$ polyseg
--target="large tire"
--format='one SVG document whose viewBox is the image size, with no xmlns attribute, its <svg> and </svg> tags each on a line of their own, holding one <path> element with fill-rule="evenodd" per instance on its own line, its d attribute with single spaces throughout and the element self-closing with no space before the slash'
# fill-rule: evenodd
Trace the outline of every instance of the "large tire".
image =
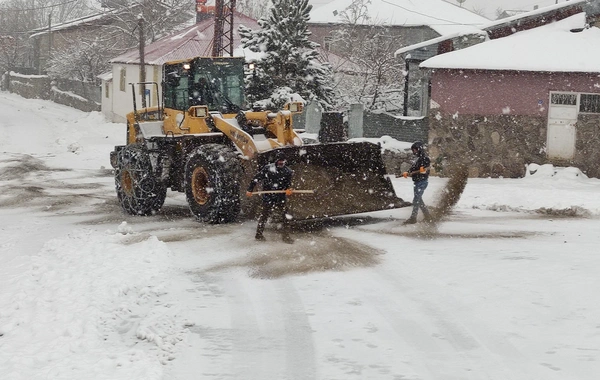
<svg viewBox="0 0 600 380">
<path fill-rule="evenodd" d="M 164 203 L 166 196 L 166 188 L 163 183 L 156 178 L 153 174 L 149 155 L 140 147 L 132 146 L 128 146 L 119 152 L 117 167 L 115 170 L 115 178 L 116 190 L 119 202 L 124 211 L 132 215 L 151 215 L 160 210 Z"/>
<path fill-rule="evenodd" d="M 240 212 L 240 182 L 242 175 L 241 164 L 236 154 L 228 147 L 217 144 L 206 144 L 196 149 L 190 154 L 185 167 L 185 193 L 191 211 L 198 220 L 207 223 L 228 223 L 236 220 Z"/>
</svg>

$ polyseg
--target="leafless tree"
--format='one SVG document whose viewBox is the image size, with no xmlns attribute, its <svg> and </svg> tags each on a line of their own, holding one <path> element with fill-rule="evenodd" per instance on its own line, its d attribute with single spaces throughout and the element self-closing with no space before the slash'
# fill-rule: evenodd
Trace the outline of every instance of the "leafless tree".
<svg viewBox="0 0 600 380">
<path fill-rule="evenodd" d="M 186 0 L 141 0 L 137 1 L 122 1 L 104 2 L 105 8 L 100 8 L 98 3 L 90 9 L 95 13 L 106 12 L 106 21 L 98 26 L 93 35 L 83 34 L 74 38 L 72 42 L 54 50 L 49 63 L 48 72 L 55 76 L 97 83 L 97 75 L 110 69 L 109 60 L 128 50 L 137 49 L 140 43 L 140 38 L 138 21 L 141 16 L 144 20 L 144 43 L 150 43 L 192 23 L 195 17 L 193 10 L 193 2 Z"/>
<path fill-rule="evenodd" d="M 269 11 L 269 7 L 271 3 L 270 0 L 238 0 L 236 4 L 236 8 L 239 12 L 252 18 L 257 20 L 267 16 Z"/>
<path fill-rule="evenodd" d="M 58 77 L 96 84 L 100 84 L 99 75 L 109 70 L 110 66 L 109 61 L 113 56 L 114 46 L 110 46 L 110 41 L 103 40 L 101 36 L 94 38 L 84 38 L 77 41 L 65 48 L 60 50 L 53 54 L 47 70 L 50 75 Z"/>
<path fill-rule="evenodd" d="M 403 65 L 394 56 L 394 52 L 397 48 L 397 38 L 384 26 L 369 18 L 367 10 L 370 0 L 354 0 L 348 8 L 340 13 L 345 25 L 334 33 L 332 43 L 334 52 L 343 57 L 347 63 L 338 69 L 336 77 L 338 81 L 336 90 L 341 93 L 346 103 L 363 103 L 366 109 L 375 110 L 401 111 L 403 95 L 402 78 Z M 351 68 L 350 73 L 346 68 Z"/>
<path fill-rule="evenodd" d="M 32 30 L 83 16 L 89 12 L 88 4 L 82 0 L 49 0 L 42 2 L 34 0 L 8 0 L 0 3 L 0 47 L 0 71 L 29 65 L 31 60 L 29 35 Z"/>
</svg>

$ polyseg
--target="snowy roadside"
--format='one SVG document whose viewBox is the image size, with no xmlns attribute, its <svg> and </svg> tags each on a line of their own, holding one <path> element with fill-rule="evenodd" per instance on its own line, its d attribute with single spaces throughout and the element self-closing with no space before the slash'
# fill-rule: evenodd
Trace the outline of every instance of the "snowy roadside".
<svg viewBox="0 0 600 380">
<path fill-rule="evenodd" d="M 189 321 L 189 305 L 182 301 L 192 287 L 176 259 L 199 260 L 204 265 L 247 256 L 254 250 L 263 250 L 245 241 L 255 224 L 253 222 L 229 228 L 227 226 L 195 226 L 188 231 L 179 230 L 183 224 L 194 224 L 191 216 L 180 219 L 125 217 L 117 208 L 107 155 L 124 138 L 124 125 L 107 123 L 99 113 L 84 113 L 44 101 L 24 102 L 21 97 L 0 93 L 0 131 L 7 137 L 0 142 L 0 369 L 4 380 L 70 379 L 163 380 L 167 366 L 183 356 L 180 352 L 190 344 L 191 326 L 218 327 L 237 335 L 236 326 L 229 326 L 229 314 L 219 314 L 205 305 L 210 302 L 226 304 L 230 295 L 217 294 L 211 299 L 212 282 L 198 284 L 209 289 L 199 295 L 197 308 L 208 315 L 205 320 Z M 327 310 L 339 316 L 353 315 L 353 324 L 341 325 L 341 331 L 356 325 L 360 315 L 355 312 L 361 300 L 371 302 L 370 294 L 362 294 L 361 274 L 374 281 L 372 286 L 381 289 L 380 271 L 389 271 L 390 278 L 406 270 L 420 271 L 419 282 L 432 278 L 441 283 L 425 284 L 434 290 L 420 295 L 437 302 L 439 287 L 488 317 L 487 310 L 503 310 L 509 322 L 513 303 L 480 289 L 479 281 L 489 281 L 489 289 L 512 283 L 510 291 L 504 290 L 504 294 L 521 296 L 519 313 L 537 323 L 530 312 L 538 291 L 553 302 L 554 291 L 544 292 L 550 279 L 555 280 L 567 264 L 578 259 L 576 268 L 570 272 L 569 290 L 582 291 L 581 281 L 592 278 L 598 265 L 586 257 L 585 248 L 597 245 L 593 238 L 567 254 L 552 254 L 557 241 L 563 238 L 548 227 L 535 225 L 536 231 L 546 228 L 550 233 L 519 240 L 519 252 L 513 252 L 515 238 L 505 239 L 511 259 L 487 255 L 503 242 L 493 237 L 466 242 L 458 238 L 423 241 L 421 246 L 427 254 L 415 253 L 404 249 L 411 238 L 397 233 L 395 225 L 390 227 L 392 234 L 380 234 L 385 222 L 361 230 L 341 227 L 331 233 L 336 236 L 362 237 L 366 245 L 389 252 L 375 271 L 327 272 L 322 283 L 302 273 L 289 282 L 259 281 L 237 268 L 222 278 L 226 284 L 232 276 L 248 287 L 238 290 L 252 293 L 258 300 L 270 306 L 262 290 L 269 290 L 271 283 L 293 288 L 293 283 L 305 284 L 306 293 L 298 286 L 298 301 L 315 301 L 314 310 L 302 317 L 315 323 L 305 337 L 306 341 L 322 341 L 321 349 L 352 357 L 334 342 L 338 327 L 317 319 L 328 317 Z M 458 213 L 479 215 L 481 210 L 595 218 L 600 216 L 600 179 L 585 178 L 577 169 L 530 166 L 532 174 L 522 179 L 470 179 L 456 209 Z M 370 326 L 368 334 L 355 333 L 365 341 L 368 335 L 379 338 L 381 345 L 399 352 L 372 308 L 361 309 L 364 313 L 360 322 Z M 399 196 L 409 201 L 412 198 L 412 181 L 402 178 L 391 178 Z M 431 205 L 446 180 L 442 178 L 432 178 L 424 199 Z M 576 241 L 586 218 L 575 218 L 568 241 Z M 573 341 L 579 330 L 555 327 L 565 341 Z M 161 240 L 160 233 L 173 232 L 174 236 L 194 235 L 189 241 Z M 507 322 L 500 335 L 512 330 L 520 333 L 530 330 Z M 450 222 L 447 230 L 468 234 L 463 223 Z M 374 305 L 384 309 L 399 291 L 391 287 L 389 297 Z M 533 263 L 548 272 L 537 283 L 536 271 L 527 267 Z M 391 214 L 400 221 L 409 211 L 407 208 L 380 213 Z M 495 228 L 469 220 L 478 237 L 482 230 Z M 544 246 L 542 259 L 520 259 L 535 255 L 536 246 Z M 209 358 L 222 352 L 204 351 L 204 363 L 215 365 Z M 464 276 L 464 269 L 477 274 L 483 268 L 490 271 L 487 275 Z M 256 350 L 253 357 L 267 357 L 248 339 L 248 346 Z M 320 372 L 332 373 L 329 361 L 317 368 Z M 26 139 L 11 132 L 17 127 L 28 132 Z M 574 366 L 574 353 L 564 359 L 565 367 Z M 451 287 L 439 279 L 434 267 L 447 277 Z M 520 343 L 530 353 L 533 337 Z M 220 373 L 229 373 L 227 352 Z M 536 291 L 524 292 L 514 283 L 514 278 L 523 280 L 517 284 Z M 79 222 L 97 217 L 99 221 L 84 226 Z M 453 368 L 457 358 L 439 362 Z M 590 318 L 585 319 L 586 333 L 592 331 Z M 557 307 L 560 313 L 569 313 L 569 305 Z M 383 350 L 370 349 L 377 361 Z M 590 307 L 585 296 L 577 307 Z M 382 332 L 378 334 L 373 322 L 380 322 Z M 536 221 L 515 230 L 531 228 Z M 198 240 L 202 239 L 202 252 L 198 252 Z M 548 321 L 559 314 L 548 312 Z M 448 314 L 457 313 L 446 304 Z M 454 358 L 453 350 L 445 353 L 449 358 Z M 444 258 L 435 254 L 444 248 Z M 277 252 L 276 241 L 269 249 Z M 319 335 L 312 330 L 329 330 Z M 595 338 L 587 337 L 591 348 Z M 414 350 L 416 357 L 426 353 Z M 26 191 L 35 190 L 31 199 Z M 403 282 L 411 277 L 404 273 Z M 489 264 L 483 260 L 499 260 Z"/>
<path fill-rule="evenodd" d="M 91 378 L 130 379 L 134 378 L 161 379 L 161 365 L 172 359 L 175 345 L 184 338 L 184 322 L 178 316 L 178 309 L 166 303 L 165 291 L 172 273 L 170 252 L 166 245 L 150 235 L 130 234 L 127 225 L 123 223 L 117 231 L 96 232 L 88 229 L 75 230 L 67 236 L 47 241 L 41 251 L 30 257 L 29 269 L 11 279 L 4 291 L 0 293 L 0 333 L 3 337 L 0 346 L 0 359 L 4 379 L 78 379 Z"/>
</svg>

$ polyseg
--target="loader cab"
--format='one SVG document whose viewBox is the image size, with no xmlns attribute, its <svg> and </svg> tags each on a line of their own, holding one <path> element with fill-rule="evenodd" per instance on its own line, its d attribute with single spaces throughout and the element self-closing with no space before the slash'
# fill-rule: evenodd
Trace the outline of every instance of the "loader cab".
<svg viewBox="0 0 600 380">
<path fill-rule="evenodd" d="M 235 114 L 245 106 L 244 91 L 244 58 L 225 57 L 213 58 L 200 57 L 189 60 L 166 63 L 163 67 L 164 89 L 164 107 L 182 111 L 186 111 L 192 106 L 200 105 L 207 106 L 210 112 L 219 112 L 223 114 Z"/>
</svg>

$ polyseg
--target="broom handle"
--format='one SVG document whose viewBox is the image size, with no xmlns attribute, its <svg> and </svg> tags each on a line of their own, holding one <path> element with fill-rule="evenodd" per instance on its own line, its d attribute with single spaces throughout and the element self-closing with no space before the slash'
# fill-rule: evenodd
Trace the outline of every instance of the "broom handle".
<svg viewBox="0 0 600 380">
<path fill-rule="evenodd" d="M 260 191 L 252 192 L 253 195 L 268 194 L 284 193 L 287 191 L 285 190 L 271 190 L 267 191 Z M 292 193 L 313 194 L 311 193 L 314 193 L 314 190 L 292 190 Z"/>
</svg>

